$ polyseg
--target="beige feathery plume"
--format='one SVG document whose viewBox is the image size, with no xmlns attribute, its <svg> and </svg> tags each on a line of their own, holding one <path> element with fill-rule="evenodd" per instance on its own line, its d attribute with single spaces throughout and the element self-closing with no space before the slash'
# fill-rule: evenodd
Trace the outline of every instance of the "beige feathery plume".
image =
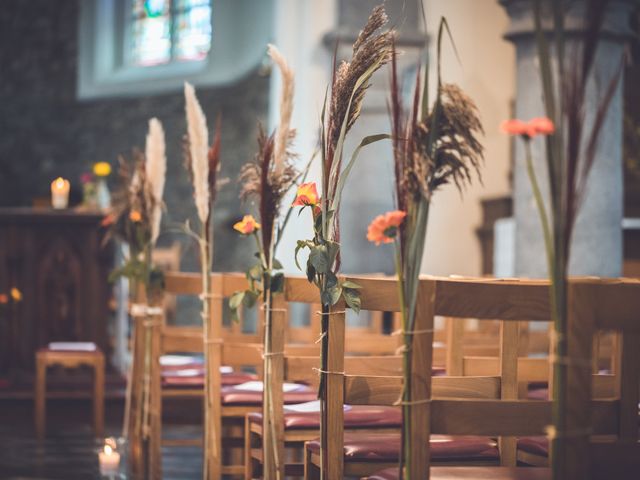
<svg viewBox="0 0 640 480">
<path fill-rule="evenodd" d="M 207 220 L 209 212 L 209 200 L 210 196 L 208 179 L 209 175 L 208 152 L 209 147 L 208 142 L 208 132 L 205 116 L 195 94 L 195 90 L 193 86 L 185 81 L 184 94 L 185 92 L 185 106 L 188 130 L 189 141 L 195 200 L 198 216 L 201 222 L 205 224 Z"/>
<path fill-rule="evenodd" d="M 145 168 L 147 177 L 153 197 L 153 210 L 151 213 L 151 242 L 154 246 L 159 235 L 162 212 L 162 200 L 165 183 L 166 169 L 165 136 L 161 122 L 156 117 L 149 119 L 149 130 L 146 138 L 145 155 Z"/>
<path fill-rule="evenodd" d="M 280 174 L 285 167 L 286 153 L 287 146 L 290 136 L 289 131 L 293 107 L 294 87 L 294 73 L 279 50 L 274 45 L 268 44 L 268 53 L 279 68 L 282 76 L 282 92 L 280 104 L 280 122 L 275 136 L 274 155 L 274 170 L 276 174 Z"/>
</svg>

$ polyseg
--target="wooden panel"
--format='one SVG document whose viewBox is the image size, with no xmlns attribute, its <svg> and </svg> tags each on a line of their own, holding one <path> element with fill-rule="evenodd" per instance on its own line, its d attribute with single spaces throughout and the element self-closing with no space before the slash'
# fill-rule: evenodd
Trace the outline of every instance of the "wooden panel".
<svg viewBox="0 0 640 480">
<path fill-rule="evenodd" d="M 624 332 L 621 341 L 621 370 L 618 375 L 620 398 L 620 435 L 621 439 L 632 441 L 638 441 L 638 408 L 640 389 L 639 383 L 640 379 L 640 335 L 637 334 Z"/>
<path fill-rule="evenodd" d="M 521 280 L 463 279 L 442 279 L 438 278 L 436 283 L 435 310 L 436 315 L 467 318 L 515 320 L 550 321 L 549 306 L 548 281 Z"/>
<path fill-rule="evenodd" d="M 165 290 L 168 294 L 179 295 L 190 295 L 197 296 L 202 293 L 202 278 L 200 274 L 183 272 L 166 272 L 164 277 L 165 281 Z"/>
<path fill-rule="evenodd" d="M 390 377 L 388 376 L 369 376 L 347 375 L 344 380 L 345 384 L 344 389 L 344 403 L 355 405 L 397 405 L 400 399 L 403 381 L 401 376 Z"/>
<path fill-rule="evenodd" d="M 432 403 L 432 433 L 439 433 L 455 435 L 484 435 L 489 436 L 508 435 L 512 436 L 521 435 L 543 435 L 545 426 L 551 424 L 551 402 L 514 401 L 494 400 L 444 400 L 434 399 Z"/>
<path fill-rule="evenodd" d="M 586 279 L 576 282 L 575 288 L 586 288 L 593 297 L 593 307 L 597 328 L 607 330 L 623 330 L 627 332 L 640 334 L 640 321 L 638 321 L 640 309 L 640 279 L 602 279 L 595 281 Z"/>
<path fill-rule="evenodd" d="M 345 403 L 354 404 L 392 405 L 398 401 L 401 393 L 402 377 L 397 376 L 346 375 L 345 380 Z M 432 377 L 432 398 L 492 399 L 498 399 L 500 394 L 500 377 Z"/>
<path fill-rule="evenodd" d="M 589 457 L 590 461 L 586 462 L 590 469 L 592 480 L 637 480 L 640 475 L 640 445 L 636 442 L 592 442 L 589 451 Z"/>
<path fill-rule="evenodd" d="M 163 326 L 162 333 L 161 351 L 164 353 L 178 352 L 199 353 L 203 353 L 203 337 L 202 328 L 194 327 L 175 327 Z"/>
<path fill-rule="evenodd" d="M 226 342 L 223 342 L 221 347 L 222 351 L 222 361 L 224 365 L 235 366 L 245 366 L 262 365 L 262 344 L 250 344 L 230 343 Z"/>
<path fill-rule="evenodd" d="M 388 376 L 401 375 L 402 369 L 402 357 L 398 356 L 378 356 L 358 357 L 348 356 L 344 358 L 345 372 L 348 374 L 357 376 L 366 375 Z M 316 369 L 318 368 L 318 356 L 290 356 L 286 352 L 285 365 L 285 376 L 288 381 L 308 381 L 312 383 L 316 382 L 318 378 L 318 373 Z"/>
<path fill-rule="evenodd" d="M 107 278 L 114 265 L 113 243 L 104 243 L 105 229 L 99 227 L 104 215 L 97 213 L 66 211 L 56 211 L 51 209 L 3 208 L 0 212 L 0 292 L 8 293 L 13 286 L 21 290 L 23 301 L 3 306 L 0 328 L 0 376 L 8 376 L 20 383 L 20 378 L 33 372 L 36 350 L 53 341 L 90 341 L 96 343 L 109 360 L 112 346 L 107 330 L 107 322 L 111 315 L 109 304 L 113 288 Z"/>
<path fill-rule="evenodd" d="M 549 362 L 547 358 L 539 358 L 519 357 L 517 369 L 519 381 L 547 381 L 549 376 Z M 464 375 L 474 376 L 479 375 L 483 376 L 499 374 L 499 357 L 490 357 L 464 356 Z"/>
<path fill-rule="evenodd" d="M 364 332 L 359 334 L 355 334 L 347 329 L 347 336 L 345 340 L 345 351 L 348 353 L 360 353 L 376 355 L 376 354 L 393 353 L 398 349 L 400 337 L 380 334 L 373 334 L 369 332 Z"/>
</svg>

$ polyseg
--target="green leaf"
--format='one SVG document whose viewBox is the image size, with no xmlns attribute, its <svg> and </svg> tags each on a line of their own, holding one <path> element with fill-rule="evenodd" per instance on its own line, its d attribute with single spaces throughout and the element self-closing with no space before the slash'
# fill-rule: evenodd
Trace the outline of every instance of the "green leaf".
<svg viewBox="0 0 640 480">
<path fill-rule="evenodd" d="M 322 304 L 331 306 L 336 304 L 339 300 L 343 290 L 339 287 L 335 287 L 326 290 L 321 293 L 321 300 Z"/>
<path fill-rule="evenodd" d="M 282 266 L 281 262 L 274 258 L 273 257 L 272 264 L 272 268 L 278 270 L 284 269 L 283 268 L 283 264 Z"/>
<path fill-rule="evenodd" d="M 231 310 L 236 310 L 239 308 L 243 301 L 245 296 L 245 291 L 238 291 L 240 292 L 235 292 L 229 299 L 229 306 Z"/>
<path fill-rule="evenodd" d="M 263 269 L 261 264 L 256 264 L 248 270 L 247 274 L 250 280 L 258 281 L 262 280 L 263 272 L 264 274 Z"/>
<path fill-rule="evenodd" d="M 243 293 L 245 293 L 242 304 L 247 308 L 252 308 L 255 306 L 256 302 L 259 297 L 259 293 L 256 291 L 248 290 Z"/>
<path fill-rule="evenodd" d="M 359 313 L 361 308 L 361 301 L 359 292 L 357 290 L 349 288 L 343 288 L 343 295 L 345 302 L 354 312 Z"/>
<path fill-rule="evenodd" d="M 310 262 L 307 262 L 307 264 L 306 275 L 309 282 L 313 282 L 315 278 L 316 272 L 315 268 L 313 266 Z"/>
<path fill-rule="evenodd" d="M 354 289 L 360 289 L 363 287 L 362 286 L 352 281 L 348 280 L 344 281 L 341 285 L 343 288 Z"/>
<path fill-rule="evenodd" d="M 296 249 L 295 247 L 294 258 L 295 264 L 299 270 L 302 270 L 298 260 L 298 254 L 301 249 L 305 248 L 309 248 L 309 242 L 304 240 L 299 240 L 298 239 Z"/>
<path fill-rule="evenodd" d="M 274 275 L 271 279 L 270 291 L 273 293 L 280 293 L 284 291 L 284 283 L 285 285 L 284 278 L 285 280 L 284 274 L 280 273 Z"/>
<path fill-rule="evenodd" d="M 330 267 L 329 260 L 327 249 L 324 245 L 315 246 L 310 249 L 309 261 L 318 273 L 322 274 L 328 272 Z"/>
<path fill-rule="evenodd" d="M 325 276 L 327 289 L 328 288 L 333 288 L 339 285 L 338 277 L 336 276 L 334 272 L 330 271 L 328 271 Z"/>
<path fill-rule="evenodd" d="M 327 241 L 326 246 L 327 244 L 327 249 L 330 267 L 334 265 L 335 262 L 340 249 L 340 244 L 336 242 L 331 241 Z"/>
</svg>

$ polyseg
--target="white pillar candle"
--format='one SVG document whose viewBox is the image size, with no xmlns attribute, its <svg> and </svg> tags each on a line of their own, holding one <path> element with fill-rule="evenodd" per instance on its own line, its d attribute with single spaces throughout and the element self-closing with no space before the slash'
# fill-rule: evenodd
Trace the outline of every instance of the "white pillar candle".
<svg viewBox="0 0 640 480">
<path fill-rule="evenodd" d="M 99 458 L 100 474 L 104 476 L 114 475 L 118 474 L 119 468 L 120 458 L 120 454 L 114 451 L 110 445 L 105 445 L 103 451 L 99 453 Z"/>
<path fill-rule="evenodd" d="M 67 208 L 68 204 L 70 186 L 70 182 L 62 177 L 59 177 L 51 183 L 52 206 L 56 209 L 62 209 Z"/>
</svg>

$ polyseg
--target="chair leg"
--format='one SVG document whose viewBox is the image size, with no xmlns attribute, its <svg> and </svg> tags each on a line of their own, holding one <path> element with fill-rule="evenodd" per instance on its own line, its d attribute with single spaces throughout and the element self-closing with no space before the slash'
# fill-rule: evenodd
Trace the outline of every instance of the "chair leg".
<svg viewBox="0 0 640 480">
<path fill-rule="evenodd" d="M 250 432 L 250 424 L 248 416 L 245 417 L 244 450 L 244 476 L 245 480 L 249 480 L 253 479 L 253 461 L 251 452 L 252 448 L 252 436 Z"/>
<path fill-rule="evenodd" d="M 35 403 L 35 424 L 36 436 L 39 441 L 44 440 L 46 417 L 46 360 L 37 355 L 36 360 L 36 376 L 34 401 Z"/>
<path fill-rule="evenodd" d="M 96 361 L 94 365 L 94 394 L 93 396 L 94 434 L 96 438 L 102 438 L 104 435 L 104 395 L 105 371 L 104 357 L 100 356 Z"/>
<path fill-rule="evenodd" d="M 309 449 L 308 450 L 305 445 L 304 474 L 304 480 L 320 480 L 321 478 L 320 471 L 319 467 L 314 464 L 311 459 L 311 453 Z"/>
</svg>

